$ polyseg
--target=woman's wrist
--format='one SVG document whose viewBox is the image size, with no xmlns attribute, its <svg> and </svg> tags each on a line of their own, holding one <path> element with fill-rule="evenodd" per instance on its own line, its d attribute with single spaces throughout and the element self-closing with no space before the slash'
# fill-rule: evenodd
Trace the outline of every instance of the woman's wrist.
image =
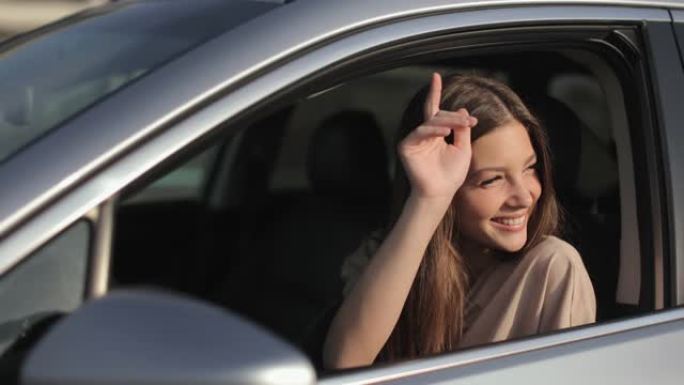
<svg viewBox="0 0 684 385">
<path fill-rule="evenodd" d="M 383 251 L 387 247 L 391 248 L 388 254 L 394 258 L 416 260 L 422 259 L 426 248 L 443 218 L 450 204 L 450 199 L 445 199 L 429 198 L 411 193 L 404 205 L 402 212 L 397 221 L 381 246 L 379 251 Z"/>
<path fill-rule="evenodd" d="M 439 221 L 443 217 L 452 201 L 453 196 L 427 196 L 416 193 L 412 191 L 409 196 L 406 203 L 406 208 L 412 211 L 416 211 L 421 213 L 421 215 L 425 215 L 436 218 Z"/>
</svg>

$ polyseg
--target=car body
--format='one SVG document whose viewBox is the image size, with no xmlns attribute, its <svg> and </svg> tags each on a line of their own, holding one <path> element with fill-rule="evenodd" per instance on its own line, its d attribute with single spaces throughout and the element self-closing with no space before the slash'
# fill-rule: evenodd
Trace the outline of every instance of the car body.
<svg viewBox="0 0 684 385">
<path fill-rule="evenodd" d="M 24 79 L 39 79 L 47 85 L 57 77 L 98 79 L 100 72 L 88 72 L 95 57 L 107 58 L 94 64 L 113 69 L 106 81 L 115 85 L 95 93 L 68 113 L 61 113 L 26 138 L 15 139 L 0 159 L 0 285 L 6 281 L 2 313 L 13 314 L 9 307 L 28 308 L 13 316 L 24 323 L 11 329 L 24 333 L 44 311 L 73 312 L 23 353 L 29 357 L 15 366 L 23 383 L 133 383 L 151 378 L 154 383 L 294 383 L 361 384 L 382 382 L 403 383 L 498 383 L 502 381 L 533 383 L 681 383 L 684 372 L 679 365 L 684 344 L 684 266 L 684 194 L 684 147 L 683 70 L 684 1 L 397 1 L 385 2 L 301 0 L 287 3 L 248 1 L 178 1 L 120 2 L 82 14 L 8 42 L 0 60 Z M 316 376 L 309 358 L 244 321 L 215 313 L 180 297 L 136 293 L 119 296 L 109 294 L 113 245 L 126 228 L 115 234 L 118 200 L 146 185 L 153 175 L 171 166 L 262 111 L 272 111 L 297 94 L 311 100 L 357 78 L 389 68 L 473 52 L 482 60 L 516 46 L 567 54 L 604 81 L 621 87 L 603 89 L 606 102 L 621 106 L 608 116 L 616 127 L 622 121 L 626 130 L 612 139 L 619 168 L 621 251 L 639 248 L 632 259 L 621 259 L 616 295 L 633 298 L 634 309 L 595 325 L 390 365 Z M 53 308 L 34 282 L 50 281 L 51 272 L 18 274 L 33 258 L 53 246 L 69 255 L 80 280 L 68 290 L 85 294 Z M 179 37 L 135 41 L 134 50 L 114 38 L 105 45 L 96 39 L 80 41 L 82 50 L 57 45 L 91 29 L 114 34 L 129 24 L 134 37 L 155 29 Z M 20 100 L 20 117 L 31 116 L 35 93 L 6 71 L 0 78 L 13 92 L 1 100 L 7 106 Z M 182 326 L 202 325 L 216 336 L 213 342 L 189 332 L 185 339 L 162 327 L 165 315 L 189 314 Z M 47 65 L 32 73 L 17 56 L 39 57 L 39 48 L 54 58 L 58 75 L 50 74 Z M 167 344 L 136 345 L 145 336 L 154 335 Z M 72 360 L 58 353 L 84 339 L 94 343 L 73 345 Z M 607 66 L 587 58 L 584 51 L 606 59 Z M 287 310 L 274 311 L 270 318 L 287 318 Z M 79 233 L 57 246 L 63 234 Z M 250 340 L 234 343 L 242 335 L 252 335 Z M 82 306 L 83 299 L 105 298 Z M 214 360 L 220 352 L 233 359 Z M 196 358 L 185 361 L 176 358 L 184 355 Z M 78 252 L 69 248 L 87 244 Z M 63 49 L 75 56 L 60 56 Z M 204 342 L 207 353 L 196 346 Z"/>
</svg>

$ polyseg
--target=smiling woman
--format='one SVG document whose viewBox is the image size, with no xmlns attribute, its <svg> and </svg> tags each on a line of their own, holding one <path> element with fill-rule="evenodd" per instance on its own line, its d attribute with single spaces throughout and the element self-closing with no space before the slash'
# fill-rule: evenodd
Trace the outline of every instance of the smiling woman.
<svg viewBox="0 0 684 385">
<path fill-rule="evenodd" d="M 443 92 L 441 77 L 435 73 L 424 105 L 423 122 L 407 134 L 399 146 L 399 154 L 410 185 L 402 210 L 379 247 L 364 247 L 346 261 L 344 274 L 352 286 L 334 319 L 326 340 L 323 359 L 326 366 L 340 368 L 371 364 L 377 359 L 392 361 L 448 351 L 456 348 L 529 335 L 594 322 L 596 309 L 593 288 L 578 252 L 569 244 L 556 237 L 559 222 L 559 211 L 552 183 L 549 149 L 541 126 L 515 93 L 502 83 L 483 77 L 459 75 L 448 78 Z M 368 250 L 375 250 L 371 259 Z"/>
</svg>

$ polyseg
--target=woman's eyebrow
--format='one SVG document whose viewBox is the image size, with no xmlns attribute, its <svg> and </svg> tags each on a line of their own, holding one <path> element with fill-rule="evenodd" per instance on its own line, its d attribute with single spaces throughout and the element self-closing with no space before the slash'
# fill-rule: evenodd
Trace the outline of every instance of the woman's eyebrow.
<svg viewBox="0 0 684 385">
<path fill-rule="evenodd" d="M 480 173 L 488 171 L 492 171 L 503 172 L 507 170 L 507 168 L 505 167 L 484 167 L 486 168 L 476 169 L 478 170 L 473 170 L 471 174 L 476 175 Z M 524 165 L 526 166 L 537 161 L 537 157 L 535 153 L 531 155 L 525 160 Z"/>
</svg>

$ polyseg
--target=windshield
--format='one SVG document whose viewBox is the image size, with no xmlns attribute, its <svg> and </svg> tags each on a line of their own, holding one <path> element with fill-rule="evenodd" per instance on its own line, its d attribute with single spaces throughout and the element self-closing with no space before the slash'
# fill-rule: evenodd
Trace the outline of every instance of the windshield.
<svg viewBox="0 0 684 385">
<path fill-rule="evenodd" d="M 85 13 L 62 25 L 58 24 L 46 32 L 19 43 L 9 42 L 0 54 L 0 156 L 0 163 L 38 137 L 127 84 L 217 35 L 277 6 L 266 2 L 218 0 L 185 1 L 152 1 L 119 3 Z"/>
</svg>

